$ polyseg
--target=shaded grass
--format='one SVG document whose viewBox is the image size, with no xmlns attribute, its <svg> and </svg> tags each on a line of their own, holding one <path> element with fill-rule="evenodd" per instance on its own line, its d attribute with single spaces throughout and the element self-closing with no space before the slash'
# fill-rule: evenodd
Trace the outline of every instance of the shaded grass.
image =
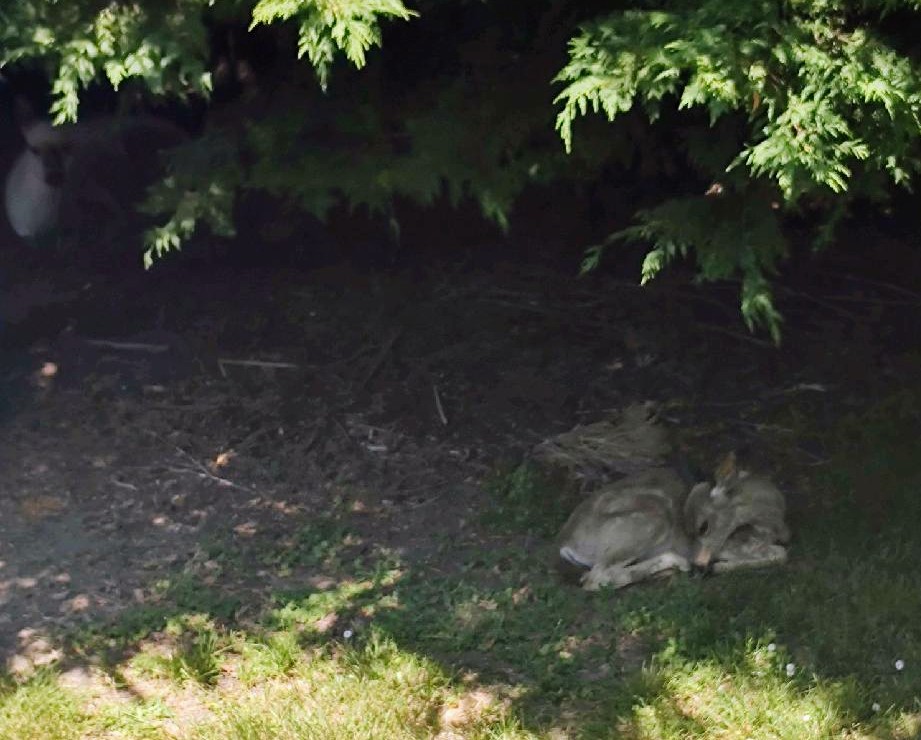
<svg viewBox="0 0 921 740">
<path fill-rule="evenodd" d="M 561 472 L 545 470 L 527 461 L 519 464 L 500 466 L 486 482 L 486 487 L 492 496 L 492 505 L 481 513 L 480 519 L 483 524 L 497 531 L 510 532 L 521 531 L 553 539 L 579 499 L 575 486 L 567 482 Z"/>
</svg>

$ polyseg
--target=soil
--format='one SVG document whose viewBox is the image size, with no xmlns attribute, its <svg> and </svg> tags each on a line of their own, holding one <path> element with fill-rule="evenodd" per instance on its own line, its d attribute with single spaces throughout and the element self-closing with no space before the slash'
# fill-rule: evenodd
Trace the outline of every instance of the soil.
<svg viewBox="0 0 921 740">
<path fill-rule="evenodd" d="M 4 331 L 0 384 L 0 656 L 10 664 L 53 660 L 55 649 L 40 636 L 107 617 L 155 598 L 161 579 L 184 570 L 209 578 L 209 543 L 228 538 L 243 554 L 257 542 L 283 541 L 330 507 L 345 507 L 366 546 L 387 547 L 409 560 L 434 556 L 445 536 L 474 544 L 492 537 L 475 515 L 490 503 L 485 481 L 500 465 L 517 463 L 539 441 L 576 425 L 596 421 L 636 400 L 655 399 L 691 459 L 706 469 L 726 448 L 740 449 L 791 491 L 791 521 L 821 502 L 808 493 L 810 471 L 828 462 L 821 427 L 827 421 L 890 391 L 917 358 L 916 325 L 921 296 L 838 255 L 836 263 L 814 264 L 784 282 L 778 297 L 786 322 L 782 348 L 748 332 L 738 316 L 737 285 L 695 286 L 677 269 L 648 288 L 603 272 L 581 279 L 547 266 L 496 263 L 487 269 L 435 266 L 371 273 L 347 267 L 295 271 L 158 272 L 112 276 L 65 274 L 43 277 L 67 300 L 32 308 Z M 257 604 L 269 591 L 323 575 L 253 567 L 233 585 L 242 604 Z M 6 282 L 27 283 L 36 274 L 9 271 Z M 522 546 L 538 548 L 547 544 L 522 537 Z"/>
</svg>

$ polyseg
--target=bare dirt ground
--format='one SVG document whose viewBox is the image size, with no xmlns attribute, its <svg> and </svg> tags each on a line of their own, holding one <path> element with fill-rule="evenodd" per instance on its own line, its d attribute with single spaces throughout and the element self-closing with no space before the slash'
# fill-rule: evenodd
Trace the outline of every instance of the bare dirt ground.
<svg viewBox="0 0 921 740">
<path fill-rule="evenodd" d="M 284 541 L 324 509 L 344 506 L 364 537 L 409 559 L 430 555 L 445 537 L 474 548 L 497 536 L 480 527 L 476 514 L 489 502 L 484 482 L 503 463 L 516 463 L 539 440 L 643 398 L 658 400 L 694 459 L 706 466 L 726 447 L 747 447 L 751 458 L 799 492 L 806 470 L 823 462 L 822 421 L 887 391 L 916 356 L 919 295 L 839 262 L 834 271 L 815 268 L 805 290 L 791 283 L 779 294 L 787 325 L 783 349 L 748 334 L 737 317 L 737 287 L 698 289 L 676 278 L 642 290 L 609 274 L 579 280 L 550 270 L 509 265 L 486 271 L 441 268 L 372 275 L 341 268 L 304 273 L 237 273 L 108 279 L 53 277 L 54 290 L 75 292 L 66 302 L 36 309 L 7 331 L 0 382 L 0 656 L 13 668 L 54 659 L 54 647 L 43 636 L 117 614 L 128 607 L 158 599 L 158 583 L 175 572 L 193 572 L 208 582 L 211 543 L 229 541 L 242 558 L 259 551 L 259 543 Z M 237 582 L 223 585 L 239 596 L 238 618 L 272 590 L 323 576 L 254 563 Z M 794 528 L 798 510 L 825 504 L 804 495 L 791 501 Z M 521 546 L 539 553 L 546 544 L 522 537 Z"/>
</svg>

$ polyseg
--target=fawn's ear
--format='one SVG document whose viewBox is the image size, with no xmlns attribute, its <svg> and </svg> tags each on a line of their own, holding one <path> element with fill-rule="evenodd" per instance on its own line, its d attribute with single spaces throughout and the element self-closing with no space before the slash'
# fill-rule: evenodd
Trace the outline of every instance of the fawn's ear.
<svg viewBox="0 0 921 740">
<path fill-rule="evenodd" d="M 712 488 L 709 482 L 697 482 L 692 488 L 685 501 L 683 509 L 683 518 L 686 531 L 693 536 L 696 535 L 697 517 L 698 512 L 704 507 L 706 500 L 710 497 Z"/>
<path fill-rule="evenodd" d="M 728 482 L 738 474 L 736 451 L 732 450 L 725 456 L 717 467 L 714 475 L 716 484 L 719 485 Z"/>
</svg>

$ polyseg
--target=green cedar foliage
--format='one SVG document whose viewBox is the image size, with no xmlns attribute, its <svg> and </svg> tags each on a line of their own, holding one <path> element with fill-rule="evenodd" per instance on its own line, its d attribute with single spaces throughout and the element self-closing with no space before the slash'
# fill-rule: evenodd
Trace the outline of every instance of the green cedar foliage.
<svg viewBox="0 0 921 740">
<path fill-rule="evenodd" d="M 455 205 L 469 199 L 478 204 L 484 216 L 505 229 L 516 198 L 526 186 L 560 181 L 589 182 L 614 154 L 625 160 L 631 151 L 628 142 L 597 133 L 584 137 L 571 156 L 565 152 L 553 127 L 554 112 L 547 83 L 565 61 L 565 43 L 573 24 L 541 22 L 523 33 L 515 16 L 500 18 L 489 33 L 458 33 L 451 17 L 429 22 L 432 38 L 456 32 L 451 49 L 420 50 L 423 59 L 437 58 L 439 68 L 409 68 L 405 52 L 374 54 L 363 71 L 336 66 L 334 82 L 324 91 L 295 68 L 284 82 L 255 91 L 220 122 L 212 120 L 220 140 L 209 148 L 217 156 L 223 146 L 238 152 L 242 166 L 216 161 L 221 177 L 204 188 L 194 184 L 208 168 L 192 154 L 179 156 L 173 180 L 158 191 L 160 207 L 179 209 L 184 215 L 152 233 L 148 243 L 147 261 L 178 247 L 201 220 L 223 231 L 219 206 L 232 190 L 261 190 L 293 207 L 323 218 L 335 207 L 359 208 L 390 221 L 398 233 L 394 204 L 402 200 L 428 205 L 443 200 Z"/>
<path fill-rule="evenodd" d="M 400 0 L 163 0 L 127 3 L 116 0 L 29 0 L 0 7 L 0 66 L 41 60 L 53 82 L 52 112 L 57 122 L 77 118 L 80 94 L 93 80 L 106 79 L 117 89 L 131 80 L 157 95 L 208 96 L 212 83 L 207 19 L 240 19 L 251 28 L 270 26 L 282 41 L 291 33 L 290 56 L 307 57 L 311 68 L 286 66 L 224 113 L 210 116 L 206 134 L 177 153 L 170 176 L 153 188 L 145 208 L 172 215 L 147 235 L 146 262 L 177 247 L 203 223 L 217 233 L 231 233 L 233 203 L 239 191 L 263 190 L 321 216 L 342 203 L 392 217 L 394 201 L 475 198 L 485 215 L 504 228 L 516 198 L 531 183 L 587 181 L 612 162 L 628 162 L 642 156 L 656 136 L 634 135 L 637 114 L 672 133 L 673 159 L 687 172 L 685 193 L 639 211 L 636 222 L 585 253 L 584 270 L 596 266 L 605 247 L 627 238 L 651 245 L 641 273 L 645 283 L 674 260 L 694 255 L 702 280 L 742 278 L 742 312 L 751 327 L 764 326 L 778 339 L 780 322 L 767 282 L 788 251 L 783 218 L 804 211 L 825 216 L 816 231 L 817 242 L 831 240 L 834 225 L 855 198 L 884 199 L 893 186 L 908 187 L 921 166 L 918 143 L 921 85 L 913 36 L 888 17 L 917 19 L 919 0 L 677 0 L 619 3 L 604 16 L 585 19 L 585 3 L 534 0 L 528 4 L 422 1 L 411 9 Z M 417 16 L 446 18 L 414 39 L 427 53 L 401 47 L 370 54 L 387 33 Z M 603 135 L 578 120 L 594 112 L 614 122 L 630 112 L 630 122 Z M 476 17 L 472 30 L 453 20 Z M 549 81 L 559 84 L 554 109 Z"/>
<path fill-rule="evenodd" d="M 204 92 L 210 88 L 210 76 L 205 67 L 208 51 L 202 11 L 209 5 L 209 0 L 166 0 L 143 3 L 105 2 L 101 0 L 26 0 L 6 3 L 0 9 L 0 68 L 15 62 L 41 60 L 52 78 L 52 113 L 56 122 L 77 120 L 80 92 L 96 79 L 105 77 L 116 89 L 128 79 L 141 81 L 153 94 Z"/>
<path fill-rule="evenodd" d="M 382 42 L 378 18 L 395 18 L 406 20 L 415 15 L 399 0 L 271 0 L 259 0 L 252 12 L 252 25 L 292 20 L 298 24 L 298 57 L 306 55 L 315 69 L 322 87 L 327 88 L 330 68 L 338 52 L 344 53 L 348 60 L 358 68 L 365 67 L 367 51 Z"/>
<path fill-rule="evenodd" d="M 743 135 L 732 152 L 720 151 L 720 141 L 689 141 L 687 156 L 713 185 L 697 196 L 667 202 L 638 214 L 639 225 L 614 234 L 607 242 L 636 237 L 653 245 L 642 270 L 645 282 L 672 260 L 694 249 L 703 280 L 742 275 L 742 312 L 749 324 L 764 324 L 778 340 L 779 321 L 765 277 L 788 251 L 779 220 L 784 213 L 816 204 L 835 202 L 827 217 L 839 218 L 847 202 L 856 197 L 883 198 L 889 185 L 908 186 L 921 166 L 918 136 L 921 131 L 921 76 L 917 65 L 878 30 L 885 13 L 918 10 L 919 2 L 807 0 L 709 0 L 660 3 L 656 9 L 637 7 L 588 22 L 570 42 L 570 59 L 556 79 L 565 85 L 556 100 L 561 106 L 556 125 L 567 147 L 572 146 L 574 121 L 592 111 L 612 120 L 637 106 L 652 121 L 673 110 L 705 112 L 717 137 L 717 125 L 727 117 L 744 123 Z M 596 265 L 604 245 L 589 252 L 584 268 Z"/>
</svg>

